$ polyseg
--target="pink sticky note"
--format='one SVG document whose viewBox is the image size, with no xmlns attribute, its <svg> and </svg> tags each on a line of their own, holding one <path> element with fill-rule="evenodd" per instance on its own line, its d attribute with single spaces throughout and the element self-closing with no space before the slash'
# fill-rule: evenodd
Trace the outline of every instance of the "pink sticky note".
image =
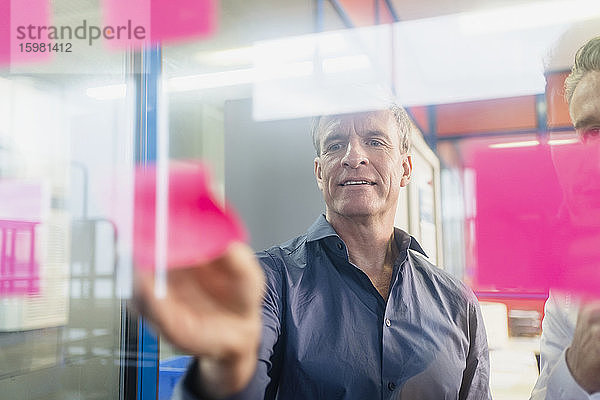
<svg viewBox="0 0 600 400">
<path fill-rule="evenodd" d="M 600 138 L 596 137 L 584 142 L 565 143 L 552 146 L 552 158 L 563 194 L 564 201 L 558 225 L 555 231 L 556 239 L 556 247 L 560 253 L 557 257 L 559 276 L 556 286 L 563 289 L 576 291 L 593 296 L 600 296 Z"/>
<path fill-rule="evenodd" d="M 216 22 L 216 0 L 131 0 L 127 1 L 115 0 L 103 0 L 103 16 L 104 28 L 109 30 L 110 35 L 104 35 L 104 43 L 111 48 L 124 48 L 128 46 L 138 48 L 147 43 L 175 42 L 209 35 L 215 30 Z M 119 34 L 119 27 L 123 27 Z"/>
<path fill-rule="evenodd" d="M 545 291 L 557 278 L 556 266 L 547 250 L 552 236 L 551 227 L 560 203 L 561 195 L 554 173 L 548 149 L 538 145 L 533 147 L 497 148 L 482 147 L 478 149 L 474 155 L 471 166 L 475 173 L 475 188 L 476 200 L 475 229 L 477 272 L 477 282 L 484 286 L 490 286 L 497 289 L 510 288 L 538 291 Z"/>
<path fill-rule="evenodd" d="M 6 179 L 0 179 L 0 242 L 0 297 L 6 296 L 31 295 L 39 293 L 40 287 L 40 256 L 35 248 L 46 243 L 35 232 L 41 225 L 44 216 L 48 213 L 50 206 L 50 196 L 43 183 L 32 181 L 25 181 Z"/>
<path fill-rule="evenodd" d="M 230 207 L 225 210 L 220 207 L 210 191 L 208 167 L 200 163 L 174 163 L 169 166 L 167 242 L 167 267 L 172 268 L 193 266 L 213 259 L 221 255 L 233 241 L 246 241 L 247 235 L 241 222 Z M 150 270 L 155 266 L 156 222 L 156 168 L 152 166 L 146 168 L 140 167 L 136 170 L 134 233 L 134 258 L 136 266 Z"/>
<path fill-rule="evenodd" d="M 10 61 L 10 0 L 0 0 L 0 67 L 5 65 L 9 65 Z"/>
<path fill-rule="evenodd" d="M 31 295 L 38 294 L 40 289 L 40 274 L 39 263 L 36 257 L 35 246 L 36 248 L 36 240 L 35 229 L 39 222 L 31 221 L 4 220 L 0 219 L 0 236 L 1 240 L 0 251 L 0 298 L 5 296 L 26 295 Z"/>
<path fill-rule="evenodd" d="M 153 42 L 158 42 L 173 41 L 197 37 L 206 36 L 214 31 L 216 23 L 216 0 L 151 0 L 151 20 L 152 28 L 151 37 Z"/>
<path fill-rule="evenodd" d="M 10 17 L 9 46 L 10 61 L 11 65 L 34 62 L 48 61 L 53 57 L 52 46 L 55 42 L 48 37 L 50 22 L 50 4 L 49 0 L 12 0 L 8 8 Z"/>
<path fill-rule="evenodd" d="M 600 295 L 600 199 L 600 151 L 582 144 L 564 145 L 541 144 L 530 146 L 527 141 L 511 139 L 512 147 L 490 147 L 488 142 L 473 147 L 467 152 L 466 161 L 475 178 L 475 206 L 472 221 L 474 228 L 474 267 L 477 287 L 484 289 L 488 288 L 540 292 L 555 288 L 593 295 Z M 523 142 L 526 146 L 518 147 Z"/>
<path fill-rule="evenodd" d="M 124 49 L 128 47 L 136 48 L 140 48 L 145 44 L 150 43 L 151 35 L 151 4 L 150 0 L 130 0 L 126 1 L 116 0 L 102 0 L 103 27 L 102 40 L 106 48 L 120 49 Z"/>
</svg>

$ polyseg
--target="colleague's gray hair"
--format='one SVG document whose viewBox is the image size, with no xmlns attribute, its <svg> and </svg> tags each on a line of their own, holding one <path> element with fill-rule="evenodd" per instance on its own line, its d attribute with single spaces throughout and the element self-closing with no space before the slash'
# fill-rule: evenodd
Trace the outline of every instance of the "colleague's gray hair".
<svg viewBox="0 0 600 400">
<path fill-rule="evenodd" d="M 600 71 L 600 35 L 590 40 L 578 50 L 575 56 L 575 62 L 569 75 L 565 81 L 565 100 L 570 104 L 575 90 L 580 81 L 588 72 L 595 71 Z"/>
<path fill-rule="evenodd" d="M 405 109 L 394 103 L 393 103 L 388 106 L 387 110 L 392 114 L 396 122 L 398 129 L 398 133 L 400 140 L 400 149 L 403 154 L 409 153 L 411 143 L 410 138 L 411 133 L 414 126 L 412 121 Z M 317 156 L 320 156 L 320 146 L 321 122 L 322 118 L 327 117 L 327 114 L 313 118 L 311 128 L 311 132 L 313 143 Z"/>
</svg>

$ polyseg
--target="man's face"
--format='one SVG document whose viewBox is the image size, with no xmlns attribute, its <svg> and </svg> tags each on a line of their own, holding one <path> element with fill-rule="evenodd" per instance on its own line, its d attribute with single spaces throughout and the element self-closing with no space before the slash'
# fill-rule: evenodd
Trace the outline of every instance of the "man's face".
<svg viewBox="0 0 600 400">
<path fill-rule="evenodd" d="M 319 138 L 320 156 L 315 159 L 314 170 L 318 185 L 323 194 L 327 207 L 327 217 L 335 215 L 346 217 L 393 216 L 395 213 L 399 190 L 408 184 L 412 167 L 410 156 L 401 153 L 398 126 L 390 111 L 380 111 L 350 115 L 326 117 L 321 120 Z"/>
<path fill-rule="evenodd" d="M 578 84 L 571 100 L 570 107 L 571 118 L 580 142 L 574 145 L 562 146 L 552 146 L 552 154 L 558 177 L 563 190 L 568 208 L 573 221 L 577 225 L 600 226 L 600 72 L 594 71 L 586 74 Z"/>
</svg>

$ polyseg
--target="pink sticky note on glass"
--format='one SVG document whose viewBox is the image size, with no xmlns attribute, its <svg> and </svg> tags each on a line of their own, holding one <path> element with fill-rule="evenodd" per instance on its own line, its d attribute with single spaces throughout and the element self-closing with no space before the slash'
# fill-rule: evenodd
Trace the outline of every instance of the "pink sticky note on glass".
<svg viewBox="0 0 600 400">
<path fill-rule="evenodd" d="M 557 259 L 559 276 L 556 286 L 562 289 L 576 291 L 593 296 L 600 297 L 600 138 L 596 137 L 582 142 L 564 143 L 552 146 L 552 157 L 560 185 L 564 195 L 564 200 L 559 219 L 555 231 L 555 247 L 558 251 Z"/>
<path fill-rule="evenodd" d="M 127 1 L 115 0 L 103 0 L 103 13 L 104 29 L 109 28 L 110 37 L 104 36 L 104 43 L 110 48 L 124 48 L 128 46 L 138 48 L 147 43 L 173 42 L 206 36 L 214 32 L 216 24 L 216 0 L 131 0 Z M 119 27 L 123 27 L 119 34 Z"/>
<path fill-rule="evenodd" d="M 151 38 L 151 4 L 150 0 L 130 0 L 126 1 L 116 0 L 103 0 L 102 5 L 103 27 L 102 40 L 106 47 L 115 49 L 118 48 L 123 49 L 129 47 L 136 48 L 140 48 L 145 44 L 149 43 Z"/>
<path fill-rule="evenodd" d="M 214 259 L 223 254 L 233 241 L 246 241 L 247 234 L 240 220 L 230 207 L 221 208 L 210 191 L 209 172 L 204 163 L 174 163 L 170 165 L 168 173 L 168 217 L 166 237 L 167 243 L 167 267 L 171 268 L 192 266 Z M 134 249 L 134 259 L 136 266 L 145 269 L 153 269 L 155 264 L 156 226 L 156 167 L 139 167 L 136 172 L 135 184 Z"/>
<path fill-rule="evenodd" d="M 151 0 L 151 21 L 152 27 L 151 36 L 152 42 L 162 42 L 173 41 L 209 35 L 215 30 L 216 22 L 216 0 Z"/>
<path fill-rule="evenodd" d="M 50 196 L 44 184 L 40 182 L 0 179 L 0 231 L 0 298 L 4 296 L 31 295 L 39 293 L 40 287 L 40 256 L 36 250 L 40 245 L 40 239 L 43 247 L 45 242 L 35 233 L 40 226 L 44 215 L 48 212 L 50 205 Z"/>
<path fill-rule="evenodd" d="M 552 165 L 548 148 L 540 146 L 504 148 L 493 148 L 484 145 L 474 151 L 470 166 L 475 175 L 475 241 L 477 281 L 480 285 L 500 289 L 516 289 L 536 291 L 544 291 L 555 282 L 557 276 L 556 265 L 551 254 L 547 250 L 553 235 L 551 228 L 561 200 L 561 195 Z"/>
<path fill-rule="evenodd" d="M 48 37 L 48 26 L 50 26 L 50 0 L 11 0 L 9 6 L 3 5 L 1 8 L 5 11 L 0 11 L 6 13 L 7 8 L 10 19 L 8 38 L 9 52 L 9 56 L 8 60 L 11 65 L 35 62 L 44 62 L 50 60 L 53 56 L 52 46 L 56 42 Z M 6 58 L 6 54 L 1 54 L 0 57 Z"/>
<path fill-rule="evenodd" d="M 40 274 L 39 263 L 36 257 L 35 251 L 36 243 L 36 226 L 40 223 L 35 221 L 26 221 L 6 220 L 0 219 L 0 297 L 20 295 L 31 295 L 38 294 L 40 289 Z"/>
<path fill-rule="evenodd" d="M 524 147 L 493 148 L 485 144 L 472 148 L 467 157 L 467 162 L 475 177 L 475 192 L 474 238 L 476 281 L 479 287 L 503 290 L 514 289 L 525 291 L 546 291 L 551 288 L 560 289 L 596 296 L 600 293 L 600 149 L 579 143 L 566 145 L 559 142 L 555 145 L 541 144 Z"/>
<path fill-rule="evenodd" d="M 9 65 L 10 61 L 10 0 L 0 0 L 0 67 L 5 65 Z"/>
</svg>

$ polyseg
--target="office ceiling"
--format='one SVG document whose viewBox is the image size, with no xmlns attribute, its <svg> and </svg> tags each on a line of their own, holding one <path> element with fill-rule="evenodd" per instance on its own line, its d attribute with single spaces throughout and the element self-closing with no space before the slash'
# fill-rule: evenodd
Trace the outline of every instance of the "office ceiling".
<svg viewBox="0 0 600 400">
<path fill-rule="evenodd" d="M 166 68 L 175 75 L 203 72 L 220 67 L 203 65 L 199 54 L 221 50 L 250 46 L 254 41 L 313 33 L 316 29 L 315 0 L 219 0 L 218 25 L 216 31 L 212 37 L 164 46 Z M 404 21 L 483 9 L 527 3 L 532 3 L 532 0 L 390 0 L 400 20 Z M 52 79 L 67 81 L 78 80 L 73 76 L 64 76 L 63 70 L 74 70 L 72 66 L 81 64 L 82 70 L 103 71 L 110 75 L 122 73 L 123 54 L 90 48 L 80 50 L 78 55 L 67 60 L 63 57 L 47 67 L 47 71 L 54 74 Z M 101 24 L 101 8 L 102 0 L 51 0 L 52 14 L 52 24 L 77 26 L 84 19 Z M 600 23 L 596 20 L 586 22 L 573 27 L 562 39 L 552 65 L 547 68 L 555 70 L 568 68 L 575 49 L 586 39 L 594 35 L 600 34 Z M 324 0 L 323 17 L 323 30 L 341 29 L 345 26 L 329 0 Z M 360 4 L 374 4 L 369 0 L 337 0 L 350 7 Z"/>
</svg>

